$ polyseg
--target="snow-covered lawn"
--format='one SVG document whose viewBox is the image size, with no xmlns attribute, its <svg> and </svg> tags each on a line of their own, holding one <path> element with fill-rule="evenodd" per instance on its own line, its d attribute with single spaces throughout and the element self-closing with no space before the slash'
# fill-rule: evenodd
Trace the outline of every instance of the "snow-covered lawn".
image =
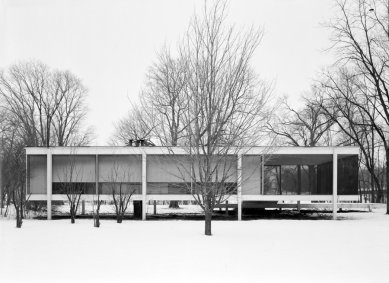
<svg viewBox="0 0 389 283">
<path fill-rule="evenodd" d="M 93 227 L 92 220 L 77 220 L 75 225 L 71 225 L 69 220 L 25 220 L 21 229 L 16 229 L 14 220 L 0 219 L 0 282 L 191 282 L 389 282 L 389 218 L 382 210 L 371 213 L 350 213 L 338 214 L 344 220 L 274 220 L 232 221 L 213 221 L 213 237 L 203 236 L 204 221 L 124 221 L 121 225 L 112 220 L 103 220 L 99 229 Z"/>
</svg>

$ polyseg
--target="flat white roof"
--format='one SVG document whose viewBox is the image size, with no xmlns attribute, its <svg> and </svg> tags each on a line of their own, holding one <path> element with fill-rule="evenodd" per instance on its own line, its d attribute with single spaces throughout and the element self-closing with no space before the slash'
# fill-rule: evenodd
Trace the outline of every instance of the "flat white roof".
<svg viewBox="0 0 389 283">
<path fill-rule="evenodd" d="M 144 153 L 148 155 L 179 154 L 188 154 L 188 149 L 181 147 L 141 147 L 119 146 L 92 146 L 88 147 L 52 147 L 48 148 L 44 147 L 26 147 L 26 155 L 45 155 L 49 152 L 55 155 L 66 155 L 70 154 L 85 155 L 94 155 L 98 154 L 105 155 L 135 155 Z M 266 147 L 256 146 L 254 147 L 246 147 L 240 148 L 238 152 L 247 155 L 275 154 L 280 155 L 288 154 L 295 155 L 319 155 L 324 154 L 326 155 L 336 153 L 340 155 L 359 155 L 359 147 L 354 146 L 342 147 L 288 147 L 284 146 L 280 147 Z M 238 150 L 231 148 L 232 154 L 237 154 Z"/>
</svg>

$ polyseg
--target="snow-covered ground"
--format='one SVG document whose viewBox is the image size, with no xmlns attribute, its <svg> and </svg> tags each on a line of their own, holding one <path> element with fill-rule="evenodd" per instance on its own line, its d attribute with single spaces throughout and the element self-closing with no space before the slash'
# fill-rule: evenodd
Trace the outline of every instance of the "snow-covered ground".
<svg viewBox="0 0 389 283">
<path fill-rule="evenodd" d="M 77 220 L 75 225 L 71 225 L 69 220 L 25 220 L 21 229 L 16 229 L 14 219 L 0 219 L 0 282 L 197 282 L 389 282 L 389 216 L 384 214 L 384 210 L 377 210 L 372 213 L 349 213 L 339 214 L 342 220 L 283 220 L 213 221 L 213 237 L 203 236 L 204 221 L 124 221 L 121 225 L 112 220 L 103 220 L 99 229 L 93 227 L 92 220 Z"/>
</svg>

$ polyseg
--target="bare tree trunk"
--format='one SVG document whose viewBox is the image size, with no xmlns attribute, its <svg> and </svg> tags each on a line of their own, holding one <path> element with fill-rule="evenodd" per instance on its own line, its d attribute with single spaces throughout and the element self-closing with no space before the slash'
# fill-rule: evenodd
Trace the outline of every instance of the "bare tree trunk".
<svg viewBox="0 0 389 283">
<path fill-rule="evenodd" d="M 20 202 L 20 215 L 21 219 L 24 219 L 25 217 L 24 204 L 25 206 L 23 191 L 23 189 L 21 189 L 20 196 L 21 194 L 20 199 L 21 197 Z"/>
<path fill-rule="evenodd" d="M 96 214 L 94 216 L 94 227 L 99 228 L 100 226 L 100 214 L 99 216 L 100 210 L 101 201 L 100 203 L 100 197 L 98 196 L 96 211 Z"/>
<path fill-rule="evenodd" d="M 3 215 L 3 206 L 4 208 L 3 204 L 4 206 L 3 197 L 3 190 L 1 186 L 1 181 L 0 184 L 0 215 Z M 1 175 L 1 171 L 0 173 Z"/>
<path fill-rule="evenodd" d="M 205 235 L 210 236 L 212 235 L 211 228 L 212 216 L 212 212 L 207 209 L 205 212 Z"/>
<path fill-rule="evenodd" d="M 386 182 L 387 204 L 387 214 L 389 214 L 389 148 L 386 148 Z"/>
<path fill-rule="evenodd" d="M 4 217 L 7 217 L 8 214 L 9 204 L 7 201 L 5 212 L 4 215 Z"/>
<path fill-rule="evenodd" d="M 12 193 L 13 195 L 13 201 L 12 201 L 15 208 L 16 214 L 16 226 L 17 228 L 21 228 L 22 224 L 21 205 L 22 207 L 23 202 L 20 196 L 19 195 L 20 199 L 19 199 L 16 197 L 15 188 Z M 18 187 L 17 189 L 19 189 Z"/>
<path fill-rule="evenodd" d="M 371 173 L 370 184 L 371 197 L 371 201 L 372 203 L 376 202 L 375 186 L 374 183 L 373 179 L 373 175 Z M 374 171 L 374 168 L 373 169 Z"/>
<path fill-rule="evenodd" d="M 95 218 L 94 227 L 99 228 L 100 227 L 99 212 L 97 212 L 95 216 Z"/>
<path fill-rule="evenodd" d="M 70 212 L 71 216 L 70 214 L 71 218 L 71 224 L 74 224 L 75 222 L 75 216 L 76 212 L 75 208 L 76 209 L 74 204 L 71 204 Z"/>
<path fill-rule="evenodd" d="M 19 209 L 18 207 L 14 207 L 16 208 L 16 226 L 17 228 L 21 228 L 22 224 L 22 220 Z"/>
<path fill-rule="evenodd" d="M 24 216 L 24 210 L 22 205 L 21 203 L 20 211 L 20 215 L 21 219 L 22 219 L 26 218 Z"/>
</svg>

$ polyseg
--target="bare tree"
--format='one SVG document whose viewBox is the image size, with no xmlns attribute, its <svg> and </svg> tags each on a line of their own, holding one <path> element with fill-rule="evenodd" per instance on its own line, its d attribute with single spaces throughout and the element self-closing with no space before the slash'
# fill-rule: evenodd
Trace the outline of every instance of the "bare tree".
<svg viewBox="0 0 389 283">
<path fill-rule="evenodd" d="M 13 171 L 7 171 L 7 167 L 3 166 L 6 159 L 10 159 L 16 157 L 11 154 L 13 151 L 9 149 L 12 148 L 16 139 L 17 141 L 17 133 L 13 127 L 11 127 L 12 121 L 8 116 L 5 108 L 0 108 L 0 114 L 1 118 L 0 123 L 0 147 L 1 169 L 1 173 L 0 171 L 1 177 L 1 207 L 2 209 L 5 203 L 5 207 L 6 205 L 4 216 L 7 216 L 9 208 L 12 198 L 12 191 L 11 187 L 7 183 L 7 175 Z"/>
<path fill-rule="evenodd" d="M 24 144 L 17 132 L 15 127 L 10 127 L 10 124 L 8 128 L 3 128 L 1 140 L 2 158 L 5 165 L 2 169 L 1 173 L 4 180 L 3 179 L 4 192 L 7 199 L 7 210 L 10 203 L 12 202 L 16 213 L 16 227 L 21 229 L 22 223 L 22 219 L 24 218 L 26 206 L 28 199 L 26 195 L 25 178 L 26 176 L 24 152 Z M 12 123 L 13 121 L 7 119 L 7 122 Z"/>
<path fill-rule="evenodd" d="M 53 78 L 58 90 L 63 96 L 62 100 L 54 114 L 52 120 L 54 145 L 63 146 L 67 146 L 71 145 L 80 146 L 89 144 L 92 137 L 92 128 L 83 129 L 82 125 L 87 113 L 87 109 L 85 103 L 85 99 L 87 90 L 82 84 L 80 79 L 68 71 L 63 72 L 56 72 Z"/>
<path fill-rule="evenodd" d="M 130 172 L 125 169 L 120 167 L 118 164 L 114 163 L 109 176 L 108 182 L 110 191 L 112 195 L 112 199 L 115 207 L 115 211 L 117 223 L 122 223 L 122 221 L 128 208 L 132 196 L 136 191 L 129 182 L 130 176 Z"/>
<path fill-rule="evenodd" d="M 153 144 L 154 138 L 154 129 L 155 127 L 154 116 L 150 109 L 148 112 L 143 111 L 144 108 L 140 106 L 131 105 L 131 108 L 126 117 L 119 121 L 115 126 L 115 131 L 111 139 L 111 144 L 116 145 L 124 145 L 128 144 L 129 140 L 145 140 Z"/>
<path fill-rule="evenodd" d="M 146 75 L 146 84 L 139 96 L 140 103 L 137 105 L 131 104 L 131 108 L 127 117 L 118 122 L 112 141 L 113 144 L 127 144 L 129 139 L 135 140 L 140 139 L 148 140 L 164 146 L 177 146 L 183 138 L 185 127 L 183 115 L 186 107 L 184 94 L 186 86 L 186 72 L 185 61 L 180 57 L 174 58 L 165 46 L 158 55 L 157 59 L 149 69 Z"/>
<path fill-rule="evenodd" d="M 237 154 L 242 154 L 243 146 L 254 145 L 259 137 L 258 132 L 264 122 L 265 110 L 264 106 L 268 97 L 269 87 L 258 79 L 250 64 L 254 52 L 262 37 L 262 31 L 251 29 L 247 32 L 237 32 L 234 26 L 227 26 L 226 21 L 226 3 L 219 1 L 210 7 L 206 4 L 201 17 L 195 16 L 192 21 L 180 51 L 187 69 L 187 84 L 185 92 L 185 100 L 188 105 L 185 112 L 185 133 L 186 139 L 184 145 L 186 160 L 178 165 L 184 184 L 204 211 L 205 215 L 205 235 L 212 235 L 211 224 L 213 210 L 216 205 L 223 202 L 236 191 L 236 184 L 242 181 L 237 179 L 236 164 Z"/>
<path fill-rule="evenodd" d="M 144 115 L 150 117 L 154 117 L 154 126 L 150 127 L 161 145 L 166 146 L 177 146 L 184 138 L 185 130 L 187 125 L 184 122 L 184 116 L 187 106 L 185 95 L 187 80 L 187 74 L 186 61 L 181 57 L 174 58 L 169 49 L 165 46 L 158 55 L 157 61 L 152 65 L 147 74 L 147 83 L 145 88 L 141 94 L 141 103 Z M 179 208 L 178 201 L 170 201 L 169 208 Z"/>
<path fill-rule="evenodd" d="M 4 203 L 6 195 L 3 184 L 4 182 L 4 172 L 3 161 L 5 152 L 4 147 L 5 137 L 6 125 L 5 120 L 6 122 L 5 108 L 4 110 L 1 106 L 0 109 L 0 215 L 4 215 L 3 214 Z"/>
<path fill-rule="evenodd" d="M 69 72 L 51 70 L 49 67 L 39 62 L 23 62 L 13 65 L 0 73 L 0 103 L 4 116 L 6 131 L 4 134 L 9 141 L 14 136 L 21 147 L 28 146 L 48 146 L 57 145 L 61 146 L 72 145 L 84 145 L 89 142 L 91 135 L 91 130 L 83 131 L 82 124 L 86 111 L 84 99 L 86 91 L 81 82 L 78 78 Z M 10 191 L 5 194 L 9 203 L 13 193 Z M 26 198 L 23 194 L 15 194 L 15 198 Z M 26 157 L 17 157 L 23 160 Z M 18 160 L 13 160 L 13 162 L 18 162 Z"/>
<path fill-rule="evenodd" d="M 140 94 L 140 104 L 137 108 L 133 105 L 128 117 L 120 121 L 116 128 L 116 132 L 114 136 L 114 140 L 127 143 L 128 139 L 136 139 L 155 140 L 159 144 L 166 146 L 177 146 L 184 138 L 186 124 L 184 122 L 184 115 L 187 105 L 185 95 L 187 79 L 187 74 L 186 61 L 181 57 L 174 58 L 168 48 L 164 47 L 158 55 L 156 62 L 150 67 L 146 75 L 146 84 L 143 90 Z M 169 208 L 179 208 L 178 201 L 170 201 Z"/>
<path fill-rule="evenodd" d="M 371 105 L 372 100 L 367 101 L 365 95 L 365 82 L 360 80 L 361 77 L 349 72 L 345 69 L 342 69 L 337 72 L 329 72 L 323 75 L 317 92 L 316 103 L 322 110 L 337 126 L 340 131 L 345 137 L 338 141 L 339 145 L 356 145 L 360 147 L 362 159 L 361 160 L 363 166 L 365 166 L 370 174 L 370 180 L 369 185 L 372 191 L 372 202 L 381 202 L 383 198 L 383 194 L 382 189 L 383 185 L 379 177 L 380 173 L 376 171 L 379 167 L 376 156 L 379 147 L 380 139 L 376 139 L 376 130 L 371 121 L 383 131 L 385 130 L 376 108 L 377 101 Z M 373 193 L 376 189 L 377 194 Z"/>
<path fill-rule="evenodd" d="M 11 67 L 6 74 L 2 74 L 0 78 L 0 92 L 3 96 L 7 104 L 8 108 L 13 114 L 17 116 L 26 132 L 26 137 L 30 136 L 35 139 L 34 141 L 36 145 L 50 146 L 51 122 L 63 98 L 52 77 L 53 76 L 49 71 L 48 67 L 40 63 L 21 63 Z"/>
<path fill-rule="evenodd" d="M 277 136 L 283 138 L 281 144 L 296 146 L 300 146 L 311 147 L 330 144 L 330 129 L 333 124 L 332 120 L 328 118 L 320 107 L 310 101 L 309 97 L 304 97 L 304 107 L 301 109 L 295 109 L 289 105 L 285 97 L 279 112 L 282 114 L 275 119 L 270 120 L 267 124 L 268 129 Z"/>
<path fill-rule="evenodd" d="M 95 200 L 93 200 L 93 204 L 94 222 L 94 227 L 99 228 L 100 226 L 100 209 L 102 201 L 100 199 L 100 188 L 97 188 L 96 193 L 97 198 L 96 203 L 96 209 L 94 208 L 95 202 Z"/>
<path fill-rule="evenodd" d="M 8 110 L 8 115 L 12 115 L 19 125 L 19 131 L 25 142 L 26 146 L 46 146 L 57 145 L 64 146 L 72 144 L 85 144 L 89 135 L 89 131 L 86 135 L 80 131 L 80 127 L 86 112 L 84 102 L 85 88 L 82 86 L 81 81 L 69 72 L 57 71 L 53 71 L 47 66 L 39 62 L 23 62 L 15 65 L 0 73 L 0 98 L 4 107 Z"/>
<path fill-rule="evenodd" d="M 174 58 L 165 46 L 159 54 L 157 60 L 148 71 L 147 76 L 147 82 L 145 87 L 141 94 L 141 102 L 144 113 L 147 117 L 152 115 L 155 117 L 154 124 L 154 131 L 155 135 L 159 140 L 162 145 L 169 146 L 177 146 L 185 131 L 184 114 L 187 105 L 185 97 L 185 92 L 187 80 L 187 73 L 186 62 L 180 57 Z"/>
<path fill-rule="evenodd" d="M 389 125 L 389 89 L 388 82 L 389 70 L 388 66 L 389 58 L 389 3 L 384 0 L 353 0 L 349 1 L 338 1 L 337 6 L 340 13 L 340 16 L 332 20 L 328 25 L 332 32 L 332 39 L 338 55 L 338 59 L 337 64 L 347 68 L 349 72 L 358 77 L 358 81 L 363 83 L 358 92 L 358 99 L 353 101 L 355 107 L 356 107 L 365 114 L 374 130 L 381 140 L 386 152 L 386 180 L 389 180 L 389 150 L 388 137 L 386 133 L 386 129 Z M 387 197 L 389 195 L 389 182 L 386 182 Z M 371 112 L 374 107 L 376 115 L 372 117 Z M 389 200 L 387 203 L 387 212 L 389 215 Z"/>
<path fill-rule="evenodd" d="M 62 193 L 66 194 L 69 204 L 69 210 L 71 219 L 71 223 L 74 224 L 78 209 L 80 200 L 82 195 L 85 191 L 85 183 L 81 182 L 82 178 L 82 170 L 79 168 L 77 166 L 74 153 L 67 157 L 67 161 L 61 172 L 58 175 L 59 184 L 59 188 Z"/>
</svg>

